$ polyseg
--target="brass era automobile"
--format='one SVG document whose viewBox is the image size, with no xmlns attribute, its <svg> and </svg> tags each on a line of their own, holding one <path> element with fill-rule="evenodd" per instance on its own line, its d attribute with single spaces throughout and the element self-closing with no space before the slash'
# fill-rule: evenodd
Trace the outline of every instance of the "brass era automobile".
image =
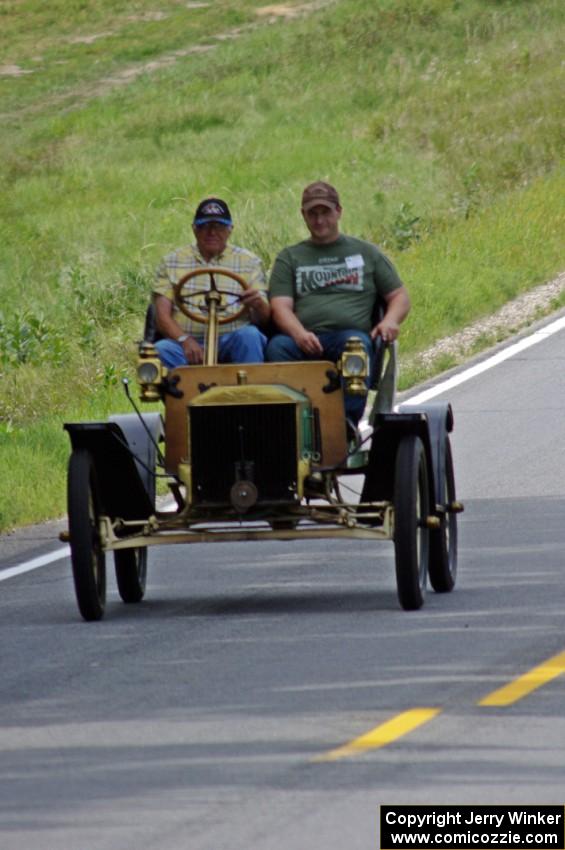
<svg viewBox="0 0 565 850">
<path fill-rule="evenodd" d="M 353 339 L 338 363 L 315 361 L 237 365 L 217 363 L 218 325 L 240 315 L 217 279 L 227 275 L 247 289 L 245 279 L 225 269 L 207 267 L 186 274 L 175 287 L 175 299 L 182 312 L 207 325 L 204 364 L 165 370 L 150 339 L 140 343 L 137 374 L 142 402 L 163 402 L 165 413 L 141 413 L 127 392 L 135 412 L 111 417 L 108 422 L 66 423 L 72 446 L 68 472 L 68 522 L 73 576 L 79 610 L 86 621 L 103 617 L 106 597 L 106 552 L 113 551 L 119 596 L 126 603 L 140 602 L 145 594 L 148 547 L 163 544 L 345 537 L 361 540 L 394 540 L 396 578 L 399 602 L 405 610 L 418 609 L 423 603 L 428 574 L 433 590 L 446 593 L 454 587 L 457 562 L 457 514 L 462 508 L 456 497 L 449 433 L 454 425 L 449 403 L 432 403 L 416 408 L 403 405 L 395 412 L 396 345 L 376 344 L 370 391 L 364 379 L 371 373 L 363 347 Z M 345 419 L 344 398 L 346 393 L 367 394 L 365 418 L 367 437 Z M 349 500 L 341 496 L 347 476 L 355 476 L 361 493 Z M 156 480 L 165 479 L 171 498 L 156 498 Z M 200 290 L 185 285 L 198 274 L 208 277 Z"/>
</svg>

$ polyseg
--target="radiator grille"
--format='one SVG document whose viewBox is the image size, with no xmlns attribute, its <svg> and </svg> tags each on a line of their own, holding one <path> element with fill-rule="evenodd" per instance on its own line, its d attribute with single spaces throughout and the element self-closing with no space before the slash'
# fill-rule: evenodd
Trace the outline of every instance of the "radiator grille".
<svg viewBox="0 0 565 850">
<path fill-rule="evenodd" d="M 228 504 L 230 490 L 237 478 L 236 467 L 243 460 L 254 465 L 252 479 L 258 488 L 259 502 L 293 501 L 296 488 L 297 464 L 296 404 L 279 404 L 202 406 L 189 408 L 193 494 L 193 504 Z"/>
</svg>

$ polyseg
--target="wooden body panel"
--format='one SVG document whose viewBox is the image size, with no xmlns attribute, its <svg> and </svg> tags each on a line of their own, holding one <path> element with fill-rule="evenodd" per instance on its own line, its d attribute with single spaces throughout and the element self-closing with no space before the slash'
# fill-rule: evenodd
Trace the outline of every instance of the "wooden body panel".
<svg viewBox="0 0 565 850">
<path fill-rule="evenodd" d="M 189 401 L 201 392 L 201 385 L 231 386 L 239 384 L 238 374 L 245 373 L 247 384 L 283 384 L 305 394 L 319 411 L 322 451 L 320 466 L 329 466 L 339 464 L 347 454 L 347 447 L 343 394 L 341 387 L 329 393 L 322 389 L 330 383 L 326 373 L 330 370 L 335 372 L 335 364 L 328 361 L 309 361 L 303 362 L 248 364 L 221 364 L 213 366 L 183 366 L 170 371 L 169 376 L 179 376 L 178 389 L 184 393 L 182 399 L 167 395 L 165 405 L 166 470 L 171 474 L 177 474 L 179 462 L 185 458 L 187 453 L 187 408 Z"/>
</svg>

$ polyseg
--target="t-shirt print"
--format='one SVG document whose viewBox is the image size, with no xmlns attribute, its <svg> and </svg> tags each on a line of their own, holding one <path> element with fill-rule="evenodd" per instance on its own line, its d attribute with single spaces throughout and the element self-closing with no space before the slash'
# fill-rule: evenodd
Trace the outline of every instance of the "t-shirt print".
<svg viewBox="0 0 565 850">
<path fill-rule="evenodd" d="M 337 262 L 315 265 L 298 266 L 296 270 L 296 296 L 299 297 L 330 288 L 335 291 L 362 291 L 364 282 L 363 263 L 348 263 L 349 258 Z"/>
</svg>

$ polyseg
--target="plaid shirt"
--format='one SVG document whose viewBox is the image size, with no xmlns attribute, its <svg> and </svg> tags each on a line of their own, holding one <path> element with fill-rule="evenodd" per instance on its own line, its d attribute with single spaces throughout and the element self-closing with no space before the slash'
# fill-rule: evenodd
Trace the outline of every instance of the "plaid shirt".
<svg viewBox="0 0 565 850">
<path fill-rule="evenodd" d="M 173 317 L 184 331 L 198 338 L 203 338 L 205 333 L 205 325 L 195 322 L 179 310 L 174 301 L 174 285 L 185 275 L 196 268 L 222 266 L 242 276 L 250 286 L 265 293 L 266 298 L 267 285 L 265 272 L 260 258 L 245 249 L 228 244 L 222 254 L 207 263 L 200 254 L 196 245 L 183 247 L 167 255 L 159 266 L 153 291 L 155 295 L 163 295 L 173 302 Z M 208 275 L 200 275 L 188 281 L 183 288 L 183 294 L 206 291 L 211 283 Z M 241 286 L 233 279 L 217 274 L 215 278 L 217 287 L 236 296 L 242 292 Z M 231 323 L 221 324 L 218 329 L 220 334 L 230 332 L 248 324 L 250 319 L 244 314 L 241 318 Z M 241 305 L 239 299 L 233 298 L 228 301 L 227 309 L 219 314 L 221 318 L 239 309 Z M 201 311 L 204 316 L 207 311 L 203 297 L 197 300 L 202 302 L 201 308 L 195 297 L 188 306 L 194 312 Z"/>
</svg>

